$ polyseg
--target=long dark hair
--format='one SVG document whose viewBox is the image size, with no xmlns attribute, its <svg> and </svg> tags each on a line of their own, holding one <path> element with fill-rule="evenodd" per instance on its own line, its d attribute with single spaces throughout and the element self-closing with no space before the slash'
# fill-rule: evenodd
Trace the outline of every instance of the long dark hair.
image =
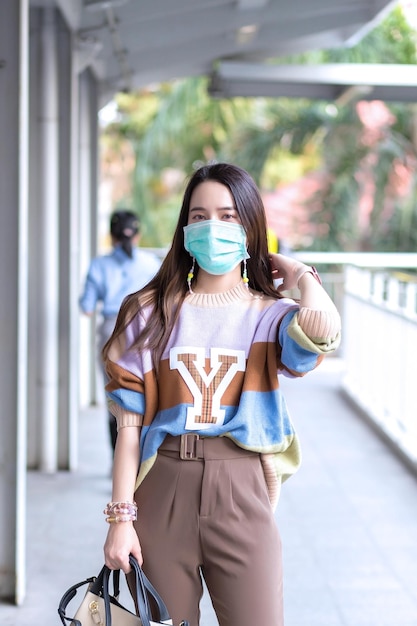
<svg viewBox="0 0 417 626">
<path fill-rule="evenodd" d="M 110 232 L 115 241 L 118 242 L 127 255 L 132 259 L 133 253 L 132 239 L 140 232 L 140 222 L 138 217 L 133 212 L 126 210 L 118 210 L 113 213 L 110 219 Z"/>
<path fill-rule="evenodd" d="M 203 166 L 192 175 L 185 190 L 178 221 L 171 246 L 158 272 L 152 280 L 139 291 L 127 297 L 121 307 L 113 334 L 103 349 L 103 357 L 106 358 L 112 341 L 119 336 L 137 313 L 146 307 L 152 307 L 152 313 L 148 318 L 147 324 L 135 341 L 134 348 L 141 350 L 145 346 L 153 352 L 153 359 L 156 366 L 178 317 L 181 305 L 188 291 L 187 277 L 192 261 L 189 253 L 185 250 L 183 228 L 188 222 L 190 200 L 194 189 L 200 184 L 206 181 L 216 181 L 228 187 L 234 200 L 236 208 L 247 237 L 248 252 L 250 257 L 247 261 L 247 270 L 250 288 L 276 299 L 281 297 L 274 288 L 268 253 L 265 210 L 259 191 L 252 177 L 243 169 L 237 166 L 224 163 Z M 194 273 L 196 278 L 199 270 L 196 266 Z"/>
</svg>

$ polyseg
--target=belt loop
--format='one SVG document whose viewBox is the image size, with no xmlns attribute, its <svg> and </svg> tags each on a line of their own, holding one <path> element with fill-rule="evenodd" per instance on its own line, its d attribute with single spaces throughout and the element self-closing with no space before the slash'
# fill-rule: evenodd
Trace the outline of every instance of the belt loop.
<svg viewBox="0 0 417 626">
<path fill-rule="evenodd" d="M 180 454 L 180 458 L 183 460 L 198 460 L 203 458 L 203 456 L 198 454 L 197 443 L 200 439 L 200 435 L 192 433 L 188 433 L 181 435 Z"/>
</svg>

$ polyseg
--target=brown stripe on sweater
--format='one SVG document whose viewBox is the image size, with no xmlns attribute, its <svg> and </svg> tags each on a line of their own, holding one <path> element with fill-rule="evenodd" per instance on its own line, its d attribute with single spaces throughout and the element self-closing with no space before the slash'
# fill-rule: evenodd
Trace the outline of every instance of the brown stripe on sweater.
<svg viewBox="0 0 417 626">
<path fill-rule="evenodd" d="M 244 391 L 259 391 L 264 392 L 273 390 L 278 388 L 277 366 L 278 368 L 276 345 L 270 342 L 257 342 L 252 345 L 247 364 L 247 368 Z"/>
<path fill-rule="evenodd" d="M 106 363 L 106 373 L 110 380 L 105 389 L 110 392 L 121 388 L 125 388 L 142 393 L 144 393 L 144 388 L 143 381 L 133 374 L 112 361 L 108 360 Z"/>
</svg>

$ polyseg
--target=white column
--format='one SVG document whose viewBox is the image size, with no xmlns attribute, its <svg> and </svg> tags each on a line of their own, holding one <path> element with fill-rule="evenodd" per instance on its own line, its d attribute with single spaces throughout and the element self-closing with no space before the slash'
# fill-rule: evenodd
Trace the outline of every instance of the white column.
<svg viewBox="0 0 417 626">
<path fill-rule="evenodd" d="M 59 361 L 59 383 L 58 406 L 59 415 L 58 434 L 58 467 L 62 470 L 76 470 L 78 463 L 78 356 L 79 351 L 78 338 L 79 315 L 78 306 L 79 285 L 78 196 L 78 77 L 76 53 L 74 49 L 74 37 L 63 19 L 58 18 L 59 108 L 60 125 L 59 146 L 60 153 L 59 224 L 59 275 L 60 307 L 59 322 L 60 326 Z"/>
<path fill-rule="evenodd" d="M 28 0 L 1 0 L 0 5 L 0 92 L 3 96 L 0 111 L 0 163 L 0 213 L 2 217 L 2 226 L 0 230 L 0 292 L 7 295 L 0 300 L 1 342 L 4 362 L 0 379 L 0 393 L 2 410 L 0 448 L 0 564 L 0 599 L 7 599 L 19 604 L 23 601 L 26 586 L 25 571 L 26 547 L 26 461 L 27 373 L 28 263 L 27 255 L 28 243 L 28 6 Z"/>
<path fill-rule="evenodd" d="M 47 7 L 42 10 L 40 40 L 40 96 L 39 125 L 42 161 L 40 180 L 40 194 L 39 217 L 43 239 L 39 252 L 40 268 L 39 295 L 38 386 L 40 417 L 40 470 L 53 474 L 57 468 L 58 380 L 58 322 L 59 300 L 58 277 L 59 190 L 58 109 L 58 83 L 56 13 L 54 7 Z"/>
<path fill-rule="evenodd" d="M 89 70 L 84 70 L 80 77 L 79 89 L 80 93 L 79 116 L 79 197 L 80 287 L 83 282 L 90 261 L 97 251 L 97 111 L 97 96 L 95 82 Z M 97 403 L 96 385 L 97 355 L 95 331 L 95 319 L 83 317 L 80 320 L 80 345 L 79 368 L 80 402 L 83 407 Z"/>
</svg>

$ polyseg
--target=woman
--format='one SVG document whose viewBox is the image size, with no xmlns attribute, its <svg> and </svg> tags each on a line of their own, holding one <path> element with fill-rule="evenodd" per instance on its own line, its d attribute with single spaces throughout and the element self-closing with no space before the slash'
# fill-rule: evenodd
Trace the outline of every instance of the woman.
<svg viewBox="0 0 417 626">
<path fill-rule="evenodd" d="M 249 174 L 237 166 L 222 163 L 203 167 L 193 174 L 186 189 L 173 243 L 158 273 L 148 285 L 123 303 L 114 333 L 103 351 L 110 382 L 107 387 L 110 406 L 119 424 L 114 466 L 112 501 L 105 509 L 110 527 L 105 545 L 106 565 L 129 572 L 128 553 L 136 556 L 166 602 L 175 623 L 185 616 L 192 626 L 199 625 L 199 603 L 202 593 L 201 574 L 205 579 L 220 626 L 252 626 L 256 623 L 283 624 L 281 544 L 273 513 L 281 482 L 297 470 L 300 460 L 299 444 L 278 385 L 278 371 L 289 376 L 301 376 L 315 368 L 326 354 L 338 347 L 341 320 L 330 299 L 318 281 L 315 269 L 279 254 L 268 255 L 265 214 L 259 191 Z M 276 293 L 273 279 L 283 279 L 280 291 L 300 287 L 300 303 Z"/>
<path fill-rule="evenodd" d="M 100 304 L 102 319 L 97 331 L 100 355 L 103 347 L 111 335 L 114 328 L 120 306 L 126 296 L 144 286 L 156 273 L 160 266 L 159 259 L 153 254 L 138 247 L 140 239 L 140 222 L 138 218 L 133 212 L 126 210 L 118 210 L 112 213 L 110 220 L 110 232 L 112 247 L 112 251 L 108 254 L 96 257 L 91 261 L 85 281 L 83 292 L 79 300 L 80 310 L 91 317 Z M 117 434 L 116 422 L 114 417 L 109 411 L 108 420 L 111 446 L 114 451 Z M 103 377 L 107 381 L 105 372 L 103 367 Z"/>
</svg>

